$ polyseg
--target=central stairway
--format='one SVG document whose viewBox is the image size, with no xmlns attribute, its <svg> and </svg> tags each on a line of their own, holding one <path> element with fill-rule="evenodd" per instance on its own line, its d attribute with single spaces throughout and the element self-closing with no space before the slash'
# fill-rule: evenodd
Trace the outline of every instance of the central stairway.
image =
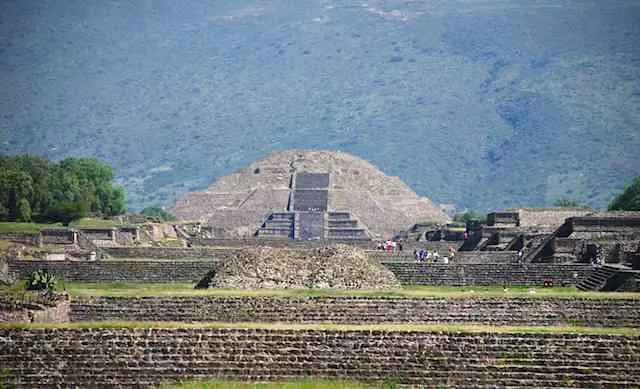
<svg viewBox="0 0 640 389">
<path fill-rule="evenodd" d="M 330 175 L 325 173 L 297 172 L 291 178 L 291 183 L 288 209 L 286 211 L 274 212 L 269 215 L 258 230 L 257 235 L 263 237 L 292 239 L 299 240 L 369 240 L 370 236 L 365 228 L 358 223 L 348 211 L 329 210 L 329 197 Z"/>
</svg>

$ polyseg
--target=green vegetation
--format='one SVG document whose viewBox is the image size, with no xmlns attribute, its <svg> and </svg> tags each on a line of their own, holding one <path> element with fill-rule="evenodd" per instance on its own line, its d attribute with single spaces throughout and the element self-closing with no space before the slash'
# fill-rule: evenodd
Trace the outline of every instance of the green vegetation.
<svg viewBox="0 0 640 389">
<path fill-rule="evenodd" d="M 75 228 L 86 228 L 91 227 L 102 228 L 106 228 L 115 227 L 120 225 L 118 221 L 109 219 L 86 218 L 83 218 L 72 221 L 74 222 L 69 223 L 69 226 Z"/>
<path fill-rule="evenodd" d="M 387 388 L 384 383 L 375 385 L 352 381 L 310 379 L 289 381 L 278 381 L 262 383 L 251 383 L 245 382 L 224 380 L 204 381 L 188 381 L 177 384 L 161 385 L 159 389 L 277 389 L 362 389 Z"/>
<path fill-rule="evenodd" d="M 640 176 L 637 176 L 630 185 L 627 186 L 621 193 L 617 195 L 609 205 L 608 208 L 611 211 L 621 210 L 624 211 L 640 211 Z"/>
<path fill-rule="evenodd" d="M 465 223 L 465 224 L 470 221 L 473 220 L 485 221 L 487 216 L 479 212 L 473 210 L 469 210 L 467 211 L 462 213 L 458 213 L 454 216 L 453 220 L 454 222 Z"/>
<path fill-rule="evenodd" d="M 510 287 L 506 290 L 501 286 L 473 286 L 465 287 L 443 286 L 413 286 L 395 290 L 353 290 L 309 289 L 269 289 L 253 290 L 231 289 L 194 289 L 194 284 L 184 283 L 151 284 L 141 283 L 89 283 L 67 282 L 64 289 L 73 296 L 111 296 L 126 297 L 149 296 L 253 296 L 298 297 L 347 296 L 380 297 L 445 298 L 498 297 L 540 298 L 549 297 L 573 297 L 598 299 L 617 298 L 640 299 L 640 293 L 583 292 L 573 287 L 534 288 L 524 287 Z M 535 289 L 535 293 L 530 292 Z"/>
<path fill-rule="evenodd" d="M 42 228 L 59 228 L 63 226 L 60 224 L 43 224 L 31 223 L 9 222 L 0 222 L 0 233 L 35 233 L 39 232 Z"/>
<path fill-rule="evenodd" d="M 590 209 L 590 207 L 584 204 L 577 200 L 565 198 L 561 198 L 554 201 L 553 205 L 557 207 L 566 208 L 579 208 Z"/>
<path fill-rule="evenodd" d="M 297 323 L 227 322 L 198 322 L 194 323 L 178 322 L 166 322 L 156 321 L 152 322 L 138 321 L 100 321 L 93 322 L 39 323 L 0 323 L 0 328 L 61 328 L 84 329 L 120 329 L 137 328 L 150 329 L 154 328 L 169 329 L 173 328 L 188 329 L 257 329 L 280 330 L 315 330 L 338 331 L 374 331 L 407 332 L 494 333 L 552 334 L 558 333 L 623 335 L 640 336 L 640 327 L 588 327 L 566 326 L 502 326 L 451 324 L 339 324 L 321 323 L 305 324 Z"/>
<path fill-rule="evenodd" d="M 67 158 L 57 163 L 31 156 L 0 156 L 0 220 L 26 222 L 34 221 L 41 222 L 60 222 L 67 224 L 73 220 L 83 217 L 90 213 L 100 215 L 109 216 L 123 213 L 125 209 L 124 192 L 121 188 L 113 186 L 114 172 L 111 167 L 94 158 Z"/>
<path fill-rule="evenodd" d="M 47 270 L 41 269 L 32 273 L 27 281 L 27 289 L 29 290 L 46 291 L 44 290 L 50 291 L 54 290 L 57 282 L 55 275 Z"/>
<path fill-rule="evenodd" d="M 141 212 L 142 215 L 150 217 L 156 219 L 161 222 L 168 221 L 172 221 L 176 220 L 175 216 L 161 207 L 157 206 L 145 207 Z"/>
</svg>

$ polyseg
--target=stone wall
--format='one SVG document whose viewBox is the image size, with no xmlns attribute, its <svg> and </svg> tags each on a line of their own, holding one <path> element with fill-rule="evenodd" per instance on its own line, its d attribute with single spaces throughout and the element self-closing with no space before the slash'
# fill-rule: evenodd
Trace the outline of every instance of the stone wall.
<svg viewBox="0 0 640 389">
<path fill-rule="evenodd" d="M 494 263 L 508 263 L 517 262 L 517 251 L 465 251 L 463 252 L 457 252 L 450 264 L 471 264 Z M 416 262 L 413 252 L 406 250 L 400 253 L 393 254 L 377 250 L 379 251 L 368 251 L 367 253 L 370 258 L 381 262 Z M 447 248 L 438 250 L 441 256 L 447 256 Z"/>
<path fill-rule="evenodd" d="M 592 210 L 583 208 L 521 208 L 517 210 L 519 217 L 519 225 L 522 227 L 545 227 L 556 228 L 563 224 L 565 220 L 572 217 L 583 216 L 593 212 Z"/>
<path fill-rule="evenodd" d="M 0 240 L 4 240 L 12 242 L 26 245 L 37 246 L 39 243 L 39 233 L 20 233 L 2 232 L 0 235 Z"/>
<path fill-rule="evenodd" d="M 151 247 L 129 246 L 119 246 L 117 247 L 104 247 L 103 250 L 109 255 L 115 258 L 132 258 L 165 259 L 196 259 L 218 257 L 216 258 L 224 257 L 225 252 L 230 251 L 226 249 L 201 247 L 195 248 L 169 247 Z"/>
<path fill-rule="evenodd" d="M 0 365 L 7 371 L 9 387 L 45 388 L 72 387 L 151 387 L 160 383 L 191 379 L 224 378 L 259 381 L 311 376 L 343 378 L 367 381 L 392 379 L 400 383 L 437 387 L 603 387 L 637 387 L 637 367 L 640 362 L 640 337 L 613 335 L 423 332 L 226 329 L 0 329 Z"/>
<path fill-rule="evenodd" d="M 199 246 L 224 247 L 231 248 L 240 248 L 262 246 L 291 248 L 296 249 L 305 249 L 322 247 L 330 244 L 341 243 L 353 245 L 365 248 L 375 249 L 376 245 L 373 241 L 341 239 L 323 240 L 301 241 L 288 239 L 270 238 L 254 238 L 252 239 L 191 239 L 190 241 L 194 247 Z"/>
<path fill-rule="evenodd" d="M 198 296 L 194 297 L 142 297 L 138 298 L 110 297 L 77 298 L 72 301 L 71 312 L 71 321 L 108 321 L 131 320 L 137 321 L 240 322 L 338 323 L 342 324 L 383 323 L 459 323 L 489 325 L 520 325 L 524 326 L 569 325 L 580 325 L 594 327 L 640 326 L 640 300 L 622 299 L 520 298 L 463 298 L 453 299 L 429 298 L 334 297 L 285 298 L 281 297 L 236 297 Z"/>
<path fill-rule="evenodd" d="M 553 281 L 556 285 L 567 284 L 575 284 L 588 275 L 593 269 L 590 265 L 576 264 L 525 264 L 521 265 L 497 263 L 477 264 L 445 264 L 418 263 L 408 262 L 383 262 L 382 264 L 391 270 L 402 284 L 431 285 L 541 285 L 546 281 Z M 163 260 L 61 261 L 9 260 L 9 274 L 23 279 L 37 269 L 48 269 L 61 279 L 84 282 L 197 282 L 215 268 L 216 260 L 191 260 L 175 261 Z"/>
<path fill-rule="evenodd" d="M 74 230 L 66 229 L 44 229 L 40 231 L 40 238 L 42 243 L 47 244 L 75 244 L 77 241 L 76 233 Z"/>
<path fill-rule="evenodd" d="M 180 282 L 185 283 L 198 281 L 214 268 L 216 262 L 211 260 L 173 261 L 150 260 L 120 261 L 50 261 L 21 260 L 17 261 L 9 261 L 9 274 L 15 277 L 25 278 L 34 271 L 41 269 L 46 269 L 51 271 L 58 277 L 65 280 L 84 282 L 106 282 L 157 283 Z"/>
<path fill-rule="evenodd" d="M 401 283 L 412 285 L 506 285 L 540 286 L 549 280 L 556 285 L 575 284 L 588 276 L 594 270 L 590 265 L 578 264 L 510 264 L 491 263 L 483 264 L 442 264 L 399 262 L 384 262 L 383 264 L 393 272 Z"/>
<path fill-rule="evenodd" d="M 10 304 L 0 298 L 0 323 L 4 322 L 43 323 L 62 323 L 70 321 L 70 301 L 69 296 L 65 295 L 59 297 L 57 301 L 45 304 L 34 302 L 13 302 Z"/>
</svg>

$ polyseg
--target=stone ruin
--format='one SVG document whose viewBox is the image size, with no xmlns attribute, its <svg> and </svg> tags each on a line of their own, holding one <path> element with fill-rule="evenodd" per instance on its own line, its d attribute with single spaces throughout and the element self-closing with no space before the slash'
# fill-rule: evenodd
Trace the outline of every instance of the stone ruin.
<svg viewBox="0 0 640 389">
<path fill-rule="evenodd" d="M 182 222 L 199 220 L 213 227 L 213 235 L 217 238 L 247 238 L 257 234 L 261 237 L 275 237 L 304 240 L 309 239 L 346 239 L 387 238 L 407 226 L 423 220 L 448 221 L 447 217 L 440 206 L 416 194 L 398 178 L 387 176 L 364 160 L 341 152 L 300 150 L 288 150 L 274 153 L 228 176 L 220 178 L 215 184 L 202 192 L 188 193 L 176 202 L 170 211 Z"/>
<path fill-rule="evenodd" d="M 401 287 L 394 274 L 378 262 L 369 260 L 364 250 L 352 246 L 339 244 L 331 246 L 308 250 L 300 250 L 266 247 L 238 250 L 233 255 L 218 263 L 213 271 L 199 283 L 199 287 L 237 288 L 244 289 L 292 289 L 392 289 Z"/>
</svg>

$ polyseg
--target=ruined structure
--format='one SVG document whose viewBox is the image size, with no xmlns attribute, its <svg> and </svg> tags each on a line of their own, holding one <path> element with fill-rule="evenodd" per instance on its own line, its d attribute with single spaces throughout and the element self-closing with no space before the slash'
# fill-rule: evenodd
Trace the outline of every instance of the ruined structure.
<svg viewBox="0 0 640 389">
<path fill-rule="evenodd" d="M 172 213 L 182 220 L 202 220 L 212 225 L 214 234 L 217 238 L 247 237 L 257 234 L 264 237 L 275 237 L 301 239 L 362 239 L 372 237 L 387 238 L 407 226 L 423 220 L 446 222 L 447 218 L 439 205 L 417 195 L 397 177 L 387 176 L 366 161 L 342 152 L 298 150 L 288 150 L 271 154 L 241 170 L 220 179 L 204 192 L 188 193 L 173 206 Z"/>
</svg>

